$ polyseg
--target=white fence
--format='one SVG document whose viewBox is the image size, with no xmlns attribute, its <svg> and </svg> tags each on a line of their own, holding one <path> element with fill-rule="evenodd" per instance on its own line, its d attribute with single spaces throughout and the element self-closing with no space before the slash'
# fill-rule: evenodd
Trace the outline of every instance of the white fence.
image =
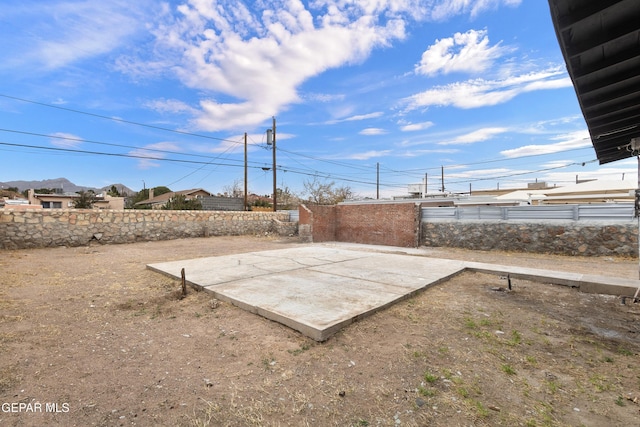
<svg viewBox="0 0 640 427">
<path fill-rule="evenodd" d="M 601 221 L 629 221 L 634 219 L 635 210 L 633 203 L 613 203 L 609 204 L 583 204 L 516 206 L 484 206 L 462 207 L 422 207 L 421 212 L 421 221 L 446 220 L 527 220 L 542 221 L 546 220 Z"/>
</svg>

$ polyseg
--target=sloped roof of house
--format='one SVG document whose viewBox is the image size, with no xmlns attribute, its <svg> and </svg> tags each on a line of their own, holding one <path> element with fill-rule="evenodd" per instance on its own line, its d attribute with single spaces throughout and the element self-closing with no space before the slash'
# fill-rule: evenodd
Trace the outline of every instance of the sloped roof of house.
<svg viewBox="0 0 640 427">
<path fill-rule="evenodd" d="M 584 196 L 582 197 L 596 196 L 601 197 L 605 195 L 629 196 L 630 192 L 637 188 L 637 183 L 632 180 L 594 180 L 560 187 L 556 187 L 548 189 L 534 190 L 519 190 L 496 197 L 499 200 L 521 200 L 525 201 L 531 198 L 535 199 L 556 198 L 566 196 L 568 199 L 571 196 Z"/>
<path fill-rule="evenodd" d="M 556 195 L 582 193 L 597 193 L 601 194 L 618 193 L 626 193 L 637 188 L 638 184 L 632 180 L 594 180 L 575 184 L 559 187 L 546 191 L 545 195 Z"/>
<path fill-rule="evenodd" d="M 144 205 L 151 204 L 149 205 L 159 204 L 163 204 L 169 201 L 169 199 L 177 195 L 183 195 L 187 197 L 199 192 L 204 192 L 209 196 L 213 196 L 213 194 L 206 190 L 199 188 L 195 189 L 184 190 L 173 192 L 168 192 L 155 197 L 151 199 L 144 200 L 135 204 L 138 205 Z"/>
</svg>

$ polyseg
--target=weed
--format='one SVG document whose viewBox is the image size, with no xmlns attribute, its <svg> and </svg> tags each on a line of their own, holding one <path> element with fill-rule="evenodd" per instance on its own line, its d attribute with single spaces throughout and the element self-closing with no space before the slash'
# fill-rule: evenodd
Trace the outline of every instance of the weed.
<svg viewBox="0 0 640 427">
<path fill-rule="evenodd" d="M 202 314 L 197 312 L 195 312 L 195 317 L 198 318 L 202 317 Z"/>
<path fill-rule="evenodd" d="M 358 426 L 362 427 L 366 427 L 370 425 L 370 423 L 368 421 L 360 419 L 357 423 Z"/>
<path fill-rule="evenodd" d="M 421 320 L 419 316 L 416 316 L 412 313 L 408 313 L 407 315 L 407 319 L 411 322 L 415 324 L 420 322 Z"/>
<path fill-rule="evenodd" d="M 266 370 L 271 370 L 271 369 L 276 363 L 275 358 L 274 360 L 273 356 L 268 357 L 270 358 L 264 358 L 262 361 L 263 368 Z"/>
<path fill-rule="evenodd" d="M 463 383 L 463 381 L 461 377 L 459 377 L 455 376 L 457 377 L 452 377 L 451 380 L 454 384 L 459 385 Z"/>
<path fill-rule="evenodd" d="M 412 354 L 414 358 L 422 358 L 426 356 L 426 354 L 424 352 L 420 351 L 414 351 Z"/>
<path fill-rule="evenodd" d="M 485 326 L 488 327 L 492 325 L 492 321 L 489 319 L 483 319 L 479 322 L 481 326 Z"/>
<path fill-rule="evenodd" d="M 473 332 L 473 335 L 478 338 L 483 338 L 489 340 L 495 340 L 495 335 L 490 332 L 486 330 L 481 330 L 483 331 L 477 331 Z"/>
<path fill-rule="evenodd" d="M 537 359 L 533 356 L 528 355 L 528 356 L 525 357 L 525 360 L 530 364 L 536 366 L 537 364 Z"/>
<path fill-rule="evenodd" d="M 470 396 L 470 392 L 464 387 L 459 387 L 457 390 L 457 392 L 460 396 L 464 398 L 468 398 Z"/>
<path fill-rule="evenodd" d="M 449 352 L 449 348 L 445 346 L 438 348 L 438 352 L 443 353 L 441 354 L 445 354 Z"/>
<path fill-rule="evenodd" d="M 478 327 L 476 323 L 473 319 L 467 317 L 464 321 L 465 327 L 469 329 L 477 329 Z"/>
<path fill-rule="evenodd" d="M 504 364 L 501 366 L 501 370 L 507 374 L 510 375 L 515 375 L 516 373 L 515 369 L 510 365 L 508 364 Z"/>
<path fill-rule="evenodd" d="M 307 344 L 303 344 L 299 349 L 293 350 L 288 350 L 289 353 L 295 356 L 296 356 L 303 353 L 305 351 L 309 350 L 310 348 L 311 347 Z"/>
<path fill-rule="evenodd" d="M 614 361 L 614 359 L 610 357 L 608 357 L 608 356 L 604 358 L 604 361 L 608 363 L 613 363 Z"/>
<path fill-rule="evenodd" d="M 618 351 L 619 354 L 626 356 L 632 356 L 634 353 L 625 348 L 621 347 L 619 347 L 617 351 Z"/>
<path fill-rule="evenodd" d="M 560 387 L 560 384 L 556 381 L 550 380 L 552 381 L 548 381 L 548 386 L 551 393 L 551 394 L 555 394 Z"/>
<path fill-rule="evenodd" d="M 437 391 L 431 388 L 427 388 L 422 386 L 419 386 L 418 389 L 419 394 L 426 397 L 432 397 L 436 395 Z"/>
<path fill-rule="evenodd" d="M 606 378 L 600 375 L 597 374 L 590 377 L 589 380 L 594 387 L 597 392 L 601 392 L 609 390 L 610 386 L 606 383 Z"/>
<path fill-rule="evenodd" d="M 486 417 L 489 415 L 489 411 L 481 402 L 477 401 L 475 401 L 475 405 L 477 413 L 480 417 Z"/>
<path fill-rule="evenodd" d="M 615 400 L 615 404 L 619 406 L 625 406 L 625 403 L 622 397 L 623 396 L 617 396 L 619 397 Z"/>
<path fill-rule="evenodd" d="M 438 376 L 427 371 L 424 375 L 424 380 L 428 383 L 434 383 L 439 378 Z"/>
<path fill-rule="evenodd" d="M 519 332 L 515 330 L 513 332 L 512 330 L 511 339 L 508 341 L 508 345 L 513 346 L 515 346 L 521 343 L 522 339 L 522 338 Z"/>
</svg>

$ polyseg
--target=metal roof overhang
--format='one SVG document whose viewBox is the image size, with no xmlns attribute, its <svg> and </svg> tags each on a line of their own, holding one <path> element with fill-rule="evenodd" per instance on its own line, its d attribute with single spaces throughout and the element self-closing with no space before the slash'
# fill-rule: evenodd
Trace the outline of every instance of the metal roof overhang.
<svg viewBox="0 0 640 427">
<path fill-rule="evenodd" d="M 548 0 L 557 38 L 581 107 L 599 163 L 603 164 L 638 155 L 640 148 L 640 0 Z"/>
</svg>

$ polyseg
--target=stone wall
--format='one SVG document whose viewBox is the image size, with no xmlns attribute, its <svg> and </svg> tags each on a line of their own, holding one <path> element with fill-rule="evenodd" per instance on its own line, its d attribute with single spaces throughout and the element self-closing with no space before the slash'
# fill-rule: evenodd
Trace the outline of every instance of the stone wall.
<svg viewBox="0 0 640 427">
<path fill-rule="evenodd" d="M 302 243 L 312 243 L 313 241 L 312 225 L 313 221 L 313 212 L 304 205 L 302 203 L 299 208 L 298 234 Z"/>
<path fill-rule="evenodd" d="M 476 250 L 497 250 L 566 255 L 605 256 L 638 256 L 638 231 L 637 222 L 633 221 L 618 222 L 564 221 L 527 222 L 523 221 L 444 221 L 422 222 L 421 233 L 421 244 L 425 246 L 442 247 L 453 247 Z"/>
<path fill-rule="evenodd" d="M 26 210 L 0 209 L 0 249 L 11 249 L 85 245 L 95 240 L 105 243 L 127 243 L 141 241 L 166 240 L 193 237 L 229 235 L 251 235 L 269 233 L 280 233 L 284 235 L 295 233 L 295 226 L 288 222 L 289 213 L 283 212 L 238 212 L 204 211 L 136 210 L 88 210 L 76 209 Z"/>
</svg>

